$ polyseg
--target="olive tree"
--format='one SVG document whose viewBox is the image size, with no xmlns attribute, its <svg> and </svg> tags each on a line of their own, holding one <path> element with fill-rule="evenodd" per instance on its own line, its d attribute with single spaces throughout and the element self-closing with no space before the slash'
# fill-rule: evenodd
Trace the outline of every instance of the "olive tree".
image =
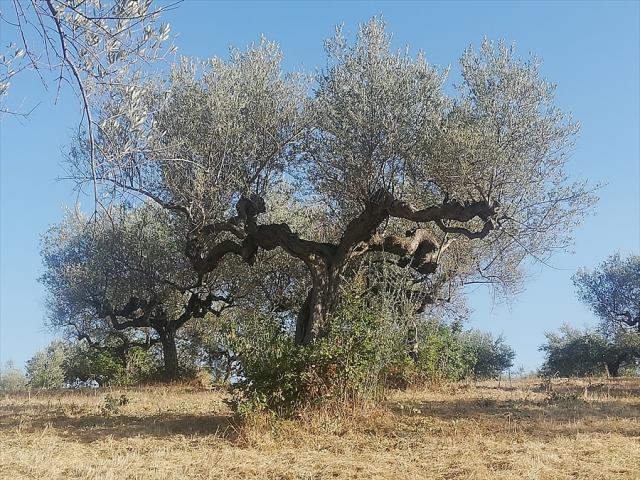
<svg viewBox="0 0 640 480">
<path fill-rule="evenodd" d="M 497 378 L 505 371 L 512 367 L 515 356 L 515 352 L 512 347 L 507 344 L 501 335 L 495 338 L 489 333 L 476 330 L 472 330 L 466 333 L 466 339 L 474 351 L 475 361 L 472 368 L 473 375 L 477 378 L 484 378 L 488 379 Z"/>
<path fill-rule="evenodd" d="M 21 369 L 17 367 L 13 361 L 9 360 L 4 365 L 0 365 L 0 392 L 8 392 L 17 391 L 25 388 L 27 384 L 27 380 Z"/>
<path fill-rule="evenodd" d="M 583 269 L 577 272 L 573 279 L 579 299 L 583 301 L 601 320 L 605 324 L 613 327 L 622 325 L 640 332 L 640 255 L 631 255 L 624 259 L 618 254 L 614 254 L 602 263 L 597 269 L 590 271 Z"/>
<path fill-rule="evenodd" d="M 264 253 L 277 250 L 304 264 L 310 286 L 296 315 L 295 341 L 306 346 L 329 332 L 332 313 L 340 301 L 342 286 L 363 259 L 372 257 L 405 270 L 424 291 L 422 309 L 448 297 L 447 293 L 469 282 L 489 283 L 507 295 L 516 289 L 522 277 L 520 266 L 527 257 L 544 261 L 555 251 L 569 245 L 571 230 L 594 201 L 585 185 L 567 180 L 566 164 L 578 125 L 554 105 L 554 86 L 540 77 L 537 60 L 520 61 L 507 46 L 485 41 L 479 50 L 469 48 L 460 59 L 462 79 L 455 95 L 445 93 L 446 72 L 429 65 L 424 55 L 393 50 L 383 22 L 375 19 L 361 26 L 354 42 L 339 32 L 327 42 L 328 65 L 315 76 L 282 73 L 279 47 L 265 39 L 243 51 L 232 49 L 229 60 L 215 58 L 203 64 L 185 60 L 166 79 L 147 83 L 141 89 L 114 90 L 100 107 L 96 176 L 107 191 L 127 198 L 146 197 L 158 203 L 183 225 L 184 251 L 197 280 L 222 269 L 226 259 L 257 267 Z M 284 180 L 296 182 L 292 197 L 323 213 L 321 228 L 297 229 L 285 220 L 269 221 L 269 193 Z M 70 157 L 70 166 L 79 182 L 92 180 L 86 139 L 80 139 Z M 126 115 L 123 111 L 146 112 L 142 117 Z"/>
<path fill-rule="evenodd" d="M 41 279 L 48 291 L 50 325 L 77 339 L 86 340 L 91 347 L 116 353 L 124 364 L 128 350 L 134 347 L 148 348 L 157 343 L 162 345 L 165 378 L 174 379 L 178 373 L 178 359 L 176 347 L 176 332 L 192 319 L 204 317 L 208 314 L 218 315 L 232 304 L 231 285 L 223 282 L 214 284 L 212 275 L 200 280 L 192 271 L 184 254 L 184 246 L 174 232 L 174 226 L 164 210 L 152 205 L 143 205 L 131 210 L 115 209 L 90 221 L 77 210 L 70 212 L 64 222 L 51 228 L 43 240 L 42 250 L 45 272 Z"/>
<path fill-rule="evenodd" d="M 545 360 L 540 372 L 546 375 L 559 375 L 564 376 L 601 374 L 606 372 L 608 376 L 618 376 L 622 367 L 635 365 L 640 359 L 640 337 L 635 333 L 619 328 L 614 332 L 603 332 L 589 329 L 581 330 L 572 328 L 567 325 L 563 325 L 558 332 L 546 332 L 547 342 L 539 348 L 545 353 Z"/>
</svg>

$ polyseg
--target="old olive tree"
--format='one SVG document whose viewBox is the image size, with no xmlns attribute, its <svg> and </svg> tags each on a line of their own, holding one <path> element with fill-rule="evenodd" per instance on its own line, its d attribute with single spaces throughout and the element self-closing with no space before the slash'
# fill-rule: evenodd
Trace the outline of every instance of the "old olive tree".
<svg viewBox="0 0 640 480">
<path fill-rule="evenodd" d="M 91 182 L 95 173 L 99 185 L 114 198 L 134 203 L 145 197 L 160 205 L 181 229 L 183 252 L 196 285 L 215 272 L 222 272 L 228 262 L 257 267 L 266 252 L 276 250 L 304 266 L 309 285 L 295 317 L 295 341 L 306 346 L 327 333 L 332 313 L 355 266 L 365 258 L 394 265 L 411 275 L 413 289 L 421 294 L 417 311 L 449 298 L 452 291 L 469 282 L 489 283 L 508 295 L 522 280 L 521 266 L 527 257 L 544 261 L 556 250 L 568 246 L 573 228 L 594 200 L 585 184 L 569 182 L 566 166 L 578 125 L 554 105 L 554 85 L 541 78 L 536 60 L 521 61 L 508 46 L 484 41 L 479 50 L 468 48 L 460 58 L 461 79 L 455 90 L 445 88 L 447 72 L 430 65 L 422 53 L 411 57 L 406 50 L 394 51 L 383 23 L 375 19 L 361 26 L 353 42 L 339 32 L 326 42 L 327 66 L 315 75 L 282 72 L 279 47 L 265 39 L 243 51 L 233 49 L 228 60 L 214 58 L 204 63 L 186 60 L 174 67 L 170 76 L 134 88 L 114 86 L 96 112 L 98 153 L 92 166 L 85 138 L 78 141 L 69 158 L 77 181 Z M 288 195 L 305 206 L 318 220 L 301 228 L 282 218 L 274 222 L 268 198 L 285 183 L 295 185 Z"/>
</svg>

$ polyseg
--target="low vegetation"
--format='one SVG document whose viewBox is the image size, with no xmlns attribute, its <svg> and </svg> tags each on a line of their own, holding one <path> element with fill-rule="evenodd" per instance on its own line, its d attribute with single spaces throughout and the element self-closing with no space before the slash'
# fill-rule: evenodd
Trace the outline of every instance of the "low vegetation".
<svg viewBox="0 0 640 480">
<path fill-rule="evenodd" d="M 226 406 L 227 393 L 186 384 L 77 391 L 49 391 L 4 395 L 0 401 L 0 477 L 16 479 L 42 477 L 96 479 L 114 478 L 153 479 L 189 478 L 234 479 L 346 479 L 357 478 L 394 479 L 412 478 L 461 479 L 637 479 L 640 475 L 640 378 L 542 381 L 538 379 L 510 381 L 462 382 L 436 388 L 395 391 L 377 405 L 355 404 L 302 410 L 295 418 L 279 419 L 265 412 L 240 419 Z"/>
</svg>

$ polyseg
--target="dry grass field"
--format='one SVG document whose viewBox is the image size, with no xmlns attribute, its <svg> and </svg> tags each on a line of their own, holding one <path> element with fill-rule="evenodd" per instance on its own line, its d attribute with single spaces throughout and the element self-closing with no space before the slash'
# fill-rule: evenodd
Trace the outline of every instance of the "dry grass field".
<svg viewBox="0 0 640 480">
<path fill-rule="evenodd" d="M 341 410 L 331 409 L 309 412 L 288 421 L 259 416 L 243 423 L 233 417 L 225 405 L 223 392 L 186 386 L 161 386 L 79 392 L 43 392 L 0 397 L 0 475 L 2 479 L 42 478 L 121 479 L 161 479 L 184 478 L 213 479 L 473 479 L 640 479 L 640 379 L 594 380 L 556 380 L 549 392 L 536 380 L 502 383 L 460 384 L 445 388 L 392 393 L 384 406 Z"/>
</svg>

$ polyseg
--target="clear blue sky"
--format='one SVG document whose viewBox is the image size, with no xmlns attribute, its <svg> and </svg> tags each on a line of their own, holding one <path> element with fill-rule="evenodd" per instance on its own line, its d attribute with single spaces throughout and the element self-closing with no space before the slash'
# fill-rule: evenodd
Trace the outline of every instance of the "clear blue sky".
<svg viewBox="0 0 640 480">
<path fill-rule="evenodd" d="M 457 59 L 469 43 L 479 44 L 484 36 L 515 42 L 521 56 L 533 52 L 544 59 L 543 74 L 558 85 L 557 102 L 564 110 L 571 111 L 583 126 L 571 163 L 571 176 L 608 184 L 600 192 L 601 202 L 576 233 L 575 255 L 559 254 L 552 262 L 557 269 L 535 267 L 523 293 L 510 306 L 494 305 L 488 291 L 480 289 L 470 294 L 474 311 L 469 325 L 504 335 L 517 352 L 516 364 L 535 369 L 542 359 L 536 347 L 544 340 L 543 331 L 557 328 L 564 320 L 576 325 L 593 324 L 594 316 L 575 299 L 570 277 L 579 266 L 594 267 L 615 250 L 625 254 L 640 252 L 640 3 L 636 2 L 300 2 L 231 2 L 187 1 L 168 17 L 182 54 L 202 57 L 226 55 L 229 44 L 244 47 L 262 34 L 280 43 L 285 56 L 285 67 L 311 70 L 324 65 L 323 39 L 331 35 L 335 25 L 343 23 L 349 32 L 374 15 L 383 14 L 397 46 L 409 45 L 412 51 L 424 50 L 432 64 L 453 66 L 452 77 L 455 81 Z M 36 79 L 21 76 L 11 94 L 26 106 L 42 102 L 27 121 L 6 117 L 0 125 L 0 361 L 12 359 L 21 364 L 53 337 L 44 328 L 43 290 L 35 279 L 40 275 L 39 237 L 49 225 L 61 219 L 63 206 L 73 204 L 72 184 L 55 179 L 63 175 L 62 152 L 79 117 L 79 105 L 69 91 L 53 106 L 53 92 L 44 92 Z M 3 47 L 11 41 L 6 32 L 1 39 Z M 0 0 L 5 9 L 7 0 Z"/>
</svg>

